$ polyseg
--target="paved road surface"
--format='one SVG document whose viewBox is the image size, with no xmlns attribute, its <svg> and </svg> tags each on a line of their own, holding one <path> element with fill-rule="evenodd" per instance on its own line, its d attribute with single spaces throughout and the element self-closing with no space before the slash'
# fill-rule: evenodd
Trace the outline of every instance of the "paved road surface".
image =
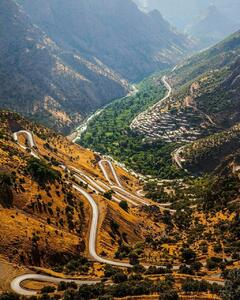
<svg viewBox="0 0 240 300">
<path fill-rule="evenodd" d="M 88 201 L 91 206 L 92 210 L 92 217 L 89 238 L 89 253 L 92 258 L 98 262 L 105 264 L 121 267 L 133 267 L 129 263 L 112 260 L 103 258 L 98 255 L 96 251 L 96 246 L 98 230 L 99 212 L 98 207 L 92 196 L 81 187 L 74 183 L 72 186 L 75 190 L 83 195 Z M 93 284 L 99 282 L 98 280 L 77 280 L 65 279 L 49 276 L 37 274 L 24 274 L 13 279 L 11 283 L 11 289 L 18 294 L 27 296 L 36 295 L 36 291 L 29 290 L 25 289 L 21 286 L 22 282 L 29 280 L 34 280 L 46 282 L 58 283 L 62 281 L 68 282 L 73 281 L 79 285 L 84 284 Z M 22 131 L 26 136 L 31 147 L 35 146 L 33 138 L 31 133 L 26 131 Z M 113 172 L 116 181 L 120 186 L 117 187 L 122 190 L 123 190 L 122 186 L 119 180 L 117 180 L 117 175 L 110 161 L 109 163 L 110 167 Z M 86 177 L 92 184 L 99 189 L 101 187 L 94 181 L 86 175 Z M 18 136 L 19 132 L 14 134 L 14 138 L 18 143 Z M 108 174 L 103 166 L 102 170 L 104 174 Z M 180 266 L 174 266 L 173 269 L 178 270 Z M 70 170 L 65 166 L 61 166 L 68 171 Z M 132 196 L 133 195 L 124 190 L 124 192 Z M 78 174 L 82 172 L 76 169 L 75 169 Z M 147 268 L 150 266 L 146 265 L 144 266 Z M 165 267 L 163 266 L 157 266 L 160 267 Z M 136 197 L 140 199 L 137 195 Z M 214 279 L 211 281 L 214 282 Z"/>
</svg>

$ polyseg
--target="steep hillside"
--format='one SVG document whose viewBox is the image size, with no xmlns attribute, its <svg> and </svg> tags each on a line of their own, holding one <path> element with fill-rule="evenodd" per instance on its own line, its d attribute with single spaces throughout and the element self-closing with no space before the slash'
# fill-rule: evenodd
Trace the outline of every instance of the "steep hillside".
<svg viewBox="0 0 240 300">
<path fill-rule="evenodd" d="M 240 32 L 238 31 L 227 39 L 210 49 L 199 55 L 195 56 L 179 67 L 170 75 L 170 79 L 176 90 L 175 95 L 172 97 L 181 101 L 183 105 L 191 105 L 200 111 L 211 117 L 211 118 L 218 127 L 229 128 L 239 121 L 239 88 L 240 44 Z"/>
<path fill-rule="evenodd" d="M 0 174 L 0 212 L 1 216 L 0 235 L 0 254 L 12 261 L 23 265 L 46 266 L 56 267 L 61 256 L 63 265 L 72 259 L 76 259 L 81 255 L 88 255 L 88 247 L 86 247 L 91 216 L 91 210 L 86 199 L 73 188 L 70 182 L 72 178 L 62 169 L 61 164 L 70 165 L 81 170 L 90 176 L 102 177 L 101 171 L 97 166 L 96 157 L 93 153 L 69 142 L 66 138 L 56 134 L 46 128 L 33 124 L 16 114 L 5 111 L 0 111 L 1 128 L 0 133 L 0 157 L 1 161 Z M 38 153 L 39 160 L 30 155 L 30 145 L 23 131 L 19 136 L 20 145 L 13 140 L 13 133 L 20 130 L 28 130 L 34 133 L 35 153 Z M 115 209 L 115 211 L 120 210 L 119 214 L 121 219 L 121 211 L 118 205 L 112 204 L 101 196 L 96 196 L 97 201 L 101 201 L 102 213 Z M 125 225 L 124 230 L 129 233 L 129 240 L 135 241 L 129 228 L 133 225 L 129 220 L 130 225 Z M 125 179 L 135 185 L 135 179 L 120 170 Z M 105 228 L 101 233 L 106 234 Z M 107 216 L 105 221 L 110 222 Z M 22 149 L 26 145 L 26 150 Z M 61 244 L 64 239 L 64 245 Z"/>
<path fill-rule="evenodd" d="M 240 43 L 240 31 L 238 31 L 227 38 L 221 42 L 207 50 L 200 53 L 192 57 L 185 61 L 175 69 L 171 77 L 173 77 L 174 83 L 178 85 L 182 85 L 197 78 L 198 76 L 215 69 L 219 69 L 231 64 L 235 62 L 240 53 L 239 47 Z"/>
<path fill-rule="evenodd" d="M 183 166 L 195 172 L 202 172 L 211 171 L 221 165 L 223 161 L 231 155 L 234 156 L 239 149 L 239 123 L 240 119 L 239 84 L 239 74 L 240 62 L 239 58 L 240 52 L 240 32 L 237 32 L 221 43 L 197 56 L 194 57 L 178 68 L 171 76 L 172 83 L 177 87 L 172 99 L 179 102 L 181 107 L 192 107 L 196 115 L 201 114 L 205 117 L 205 128 L 210 129 L 209 122 L 211 121 L 212 131 L 207 133 L 209 136 L 193 143 L 188 146 L 179 149 L 179 153 L 182 160 Z M 200 130 L 200 138 L 204 131 Z M 210 136 L 209 134 L 216 132 Z"/>
<path fill-rule="evenodd" d="M 169 24 L 164 20 L 159 12 L 155 11 L 148 14 L 142 13 L 131 0 L 109 0 L 105 1 L 93 0 L 71 0 L 67 1 L 61 0 L 38 0 L 34 1 L 28 0 L 16 0 L 22 5 L 33 21 L 51 37 L 55 41 L 65 49 L 71 50 L 79 52 L 91 61 L 96 58 L 128 80 L 133 81 L 137 81 L 159 69 L 162 69 L 174 64 L 186 55 L 192 47 L 192 42 L 182 35 L 173 30 Z"/>
<path fill-rule="evenodd" d="M 180 155 L 182 162 L 182 166 L 187 169 L 197 173 L 211 172 L 216 169 L 221 169 L 221 166 L 226 164 L 226 161 L 232 165 L 233 169 L 238 170 L 239 166 L 240 134 L 240 125 L 238 124 L 229 129 L 209 136 L 192 143 L 185 146 L 181 149 Z"/>
<path fill-rule="evenodd" d="M 96 60 L 91 62 L 83 58 L 80 54 L 71 52 L 65 52 L 44 33 L 39 28 L 32 24 L 30 20 L 22 9 L 12 0 L 3 0 L 0 4 L 0 21 L 1 25 L 0 36 L 0 76 L 1 80 L 0 95 L 0 106 L 20 112 L 44 123 L 60 131 L 65 132 L 77 124 L 90 112 L 105 104 L 115 98 L 123 96 L 127 90 L 126 82 L 122 80 L 113 72 L 99 61 Z"/>
<path fill-rule="evenodd" d="M 0 290 L 9 290 L 10 282 L 13 290 L 24 295 L 35 296 L 37 291 L 39 294 L 56 292 L 66 300 L 76 294 L 91 299 L 108 294 L 118 297 L 128 296 L 161 295 L 168 292 L 185 296 L 195 275 L 200 280 L 205 280 L 209 283 L 200 289 L 204 298 L 207 294 L 220 295 L 223 291 L 223 281 L 219 276 L 221 268 L 227 269 L 224 274 L 232 268 L 238 267 L 238 235 L 239 223 L 236 208 L 238 204 L 239 178 L 231 173 L 221 175 L 221 193 L 218 188 L 218 177 L 197 179 L 191 178 L 185 181 L 147 182 L 143 190 L 151 200 L 138 193 L 141 186 L 136 178 L 95 153 L 77 146 L 46 128 L 35 125 L 14 113 L 0 110 L 1 129 L 0 134 L 0 155 L 1 159 L 0 178 L 0 213 L 1 217 L 0 230 Z M 194 282 L 193 296 L 199 291 L 199 286 Z M 76 286 L 88 278 L 90 285 Z M 73 283 L 67 285 L 62 283 L 68 277 Z M 209 193 L 209 187 L 213 184 L 214 194 Z M 10 296 L 0 295 L 0 300 Z M 93 241 L 93 233 L 97 234 Z M 111 166 L 116 172 L 111 171 Z M 104 283 L 98 283 L 104 279 Z"/>
<path fill-rule="evenodd" d="M 205 136 L 225 128 L 228 128 L 239 122 L 239 74 L 240 32 L 237 32 L 219 44 L 206 51 L 192 57 L 176 68 L 167 76 L 168 89 L 171 89 L 170 96 L 138 117 L 131 127 L 136 131 L 143 134 L 151 140 L 158 139 L 163 139 L 169 142 L 185 142 L 195 140 L 202 136 Z"/>
<path fill-rule="evenodd" d="M 12 132 L 24 128 L 35 129 L 42 137 L 48 135 L 49 140 L 55 136 L 49 130 L 31 125 L 31 123 L 27 122 L 16 114 L 1 111 L 0 115 L 1 121 L 0 155 L 1 159 L 0 175 L 1 193 L 0 211 L 1 217 L 0 233 L 1 237 L 0 250 L 0 254 L 12 262 L 19 263 L 25 266 L 35 265 L 36 266 L 56 266 L 56 262 L 62 257 L 62 263 L 65 264 L 70 260 L 79 256 L 79 251 L 84 255 L 86 240 L 86 232 L 89 220 L 88 214 L 89 209 L 85 201 L 80 199 L 64 179 L 64 175 L 56 164 L 47 162 L 39 162 L 39 167 L 30 157 L 29 153 L 25 152 L 13 141 Z M 27 143 L 23 134 L 20 139 L 24 146 Z M 68 216 L 68 209 L 72 207 L 72 214 Z M 37 139 L 38 143 L 44 145 L 41 139 Z M 33 167 L 35 163 L 37 169 L 33 172 Z M 48 155 L 46 149 L 44 154 Z M 64 244 L 61 242 L 64 238 Z M 54 159 L 52 156 L 52 163 Z M 38 177 L 36 173 L 39 172 Z"/>
<path fill-rule="evenodd" d="M 180 146 L 228 129 L 240 122 L 239 105 L 239 74 L 240 32 L 236 32 L 227 39 L 210 49 L 192 57 L 178 66 L 166 76 L 157 75 L 142 83 L 138 93 L 133 97 L 121 99 L 107 108 L 89 124 L 87 132 L 83 135 L 80 142 L 85 146 L 91 147 L 105 154 L 109 154 L 135 170 L 145 175 L 151 175 L 163 178 L 172 178 L 183 175 L 182 171 L 177 171 L 175 166 L 171 164 L 171 158 L 180 166 L 178 155 L 181 151 Z M 224 155 L 216 158 L 218 162 L 224 159 Z M 161 89 L 157 87 L 162 80 Z M 212 165 L 216 168 L 216 164 L 210 164 L 208 171 Z M 134 105 L 128 105 L 134 100 Z"/>
</svg>

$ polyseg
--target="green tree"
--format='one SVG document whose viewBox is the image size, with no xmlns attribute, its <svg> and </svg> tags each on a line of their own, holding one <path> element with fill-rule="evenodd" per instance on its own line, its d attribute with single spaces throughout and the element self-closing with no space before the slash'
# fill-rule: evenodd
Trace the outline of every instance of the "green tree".
<svg viewBox="0 0 240 300">
<path fill-rule="evenodd" d="M 225 300 L 239 300 L 240 298 L 240 269 L 234 269 L 229 271 L 226 277 L 226 280 L 225 285 L 221 293 L 222 299 Z"/>
<path fill-rule="evenodd" d="M 112 190 L 110 190 L 106 192 L 102 195 L 107 199 L 110 200 L 112 200 L 112 195 L 113 197 L 114 191 Z"/>
<path fill-rule="evenodd" d="M 181 252 L 182 261 L 187 263 L 192 262 L 196 259 L 196 253 L 190 248 L 183 248 L 182 247 Z"/>
<path fill-rule="evenodd" d="M 121 201 L 119 204 L 119 205 L 123 210 L 128 211 L 129 207 L 127 201 Z"/>
<path fill-rule="evenodd" d="M 13 176 L 9 174 L 4 172 L 0 172 L 0 203 L 3 207 L 8 208 L 9 208 L 12 206 L 13 202 L 13 194 L 12 189 L 14 180 Z"/>
<path fill-rule="evenodd" d="M 115 283 L 120 283 L 128 280 L 128 279 L 127 275 L 122 272 L 123 271 L 119 271 L 112 276 L 112 281 Z"/>
<path fill-rule="evenodd" d="M 20 298 L 20 296 L 14 293 L 10 292 L 8 293 L 4 293 L 0 295 L 0 300 L 19 300 Z"/>
<path fill-rule="evenodd" d="M 30 158 L 27 163 L 27 170 L 31 175 L 35 181 L 37 181 L 39 185 L 43 185 L 43 186 L 48 183 L 52 183 L 57 180 L 58 181 L 60 180 L 61 176 L 60 172 L 53 169 L 43 160 L 41 160 L 34 158 Z"/>
<path fill-rule="evenodd" d="M 159 300 L 178 300 L 179 298 L 178 293 L 174 290 L 170 290 L 166 291 L 160 294 Z"/>
<path fill-rule="evenodd" d="M 41 291 L 42 294 L 46 294 L 55 292 L 56 288 L 52 286 L 46 286 L 42 288 Z"/>
</svg>

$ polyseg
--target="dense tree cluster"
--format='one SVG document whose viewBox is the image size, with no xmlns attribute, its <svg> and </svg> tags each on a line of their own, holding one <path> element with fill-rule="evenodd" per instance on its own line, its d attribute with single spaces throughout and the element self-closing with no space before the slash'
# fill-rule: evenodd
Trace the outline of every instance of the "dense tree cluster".
<svg viewBox="0 0 240 300">
<path fill-rule="evenodd" d="M 157 75 L 145 81 L 140 84 L 140 90 L 135 96 L 127 97 L 116 101 L 111 104 L 97 117 L 91 121 L 86 132 L 82 135 L 81 144 L 84 146 L 89 147 L 101 153 L 110 155 L 117 159 L 122 161 L 128 166 L 140 173 L 166 178 L 174 178 L 185 173 L 178 170 L 172 164 L 171 152 L 178 146 L 167 144 L 160 142 L 150 143 L 143 140 L 144 137 L 134 132 L 130 128 L 130 124 L 136 116 L 163 97 L 165 90 L 160 79 L 161 75 Z"/>
<path fill-rule="evenodd" d="M 52 183 L 57 180 L 59 181 L 61 178 L 61 173 L 55 170 L 43 160 L 40 160 L 33 157 L 33 158 L 28 159 L 26 171 L 30 173 L 34 180 L 38 182 L 38 184 L 43 186 L 48 183 Z"/>
<path fill-rule="evenodd" d="M 236 300 L 240 299 L 240 269 L 235 269 L 228 271 L 226 275 L 225 276 L 226 281 L 225 286 L 222 291 L 221 294 L 223 300 Z"/>
</svg>

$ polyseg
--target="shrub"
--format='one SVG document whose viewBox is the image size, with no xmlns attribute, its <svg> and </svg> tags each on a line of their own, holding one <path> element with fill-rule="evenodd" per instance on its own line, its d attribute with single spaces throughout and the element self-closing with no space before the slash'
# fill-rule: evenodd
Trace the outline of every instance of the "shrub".
<svg viewBox="0 0 240 300">
<path fill-rule="evenodd" d="M 104 285 L 101 283 L 93 285 L 84 285 L 80 286 L 78 293 L 78 297 L 74 298 L 76 299 L 79 299 L 86 300 L 99 297 L 104 295 Z M 71 300 L 74 299 L 73 297 Z"/>
<path fill-rule="evenodd" d="M 192 292 L 207 292 L 208 290 L 208 283 L 205 281 L 199 281 L 191 279 L 186 279 L 185 281 L 184 279 L 182 286 L 182 290 L 187 293 Z"/>
<path fill-rule="evenodd" d="M 196 258 L 196 254 L 192 249 L 188 248 L 182 248 L 181 251 L 182 260 L 185 262 L 190 262 L 195 260 Z"/>
<path fill-rule="evenodd" d="M 119 205 L 123 210 L 128 211 L 129 207 L 127 201 L 121 201 L 119 204 Z"/>
<path fill-rule="evenodd" d="M 174 290 L 170 290 L 168 291 L 163 292 L 165 293 L 160 294 L 160 295 L 159 299 L 162 300 L 178 300 L 179 298 L 178 293 Z"/>
<path fill-rule="evenodd" d="M 112 276 L 112 281 L 115 283 L 120 283 L 128 280 L 128 279 L 127 275 L 120 271 L 116 273 Z"/>
<path fill-rule="evenodd" d="M 179 271 L 180 274 L 194 275 L 193 270 L 189 267 L 188 266 L 183 264 L 183 265 L 180 266 Z"/>
<path fill-rule="evenodd" d="M 76 283 L 74 282 L 67 282 L 61 281 L 58 285 L 58 291 L 64 291 L 68 289 L 75 289 L 75 291 L 78 287 Z"/>
<path fill-rule="evenodd" d="M 207 267 L 209 270 L 213 270 L 216 269 L 222 265 L 223 261 L 221 258 L 216 257 L 212 257 L 208 259 L 207 260 Z"/>
<path fill-rule="evenodd" d="M 55 292 L 56 288 L 55 290 L 55 287 L 51 286 L 46 286 L 42 288 L 41 291 L 42 294 L 46 294 Z"/>
<path fill-rule="evenodd" d="M 114 191 L 112 190 L 110 190 L 106 192 L 102 195 L 107 199 L 110 200 L 112 200 L 112 196 L 114 193 Z"/>
<path fill-rule="evenodd" d="M 4 172 L 0 172 L 0 203 L 3 207 L 8 208 L 9 208 L 12 206 L 13 202 L 13 195 L 12 188 L 14 179 L 12 175 L 9 174 Z"/>
<path fill-rule="evenodd" d="M 4 293 L 0 295 L 0 300 L 18 300 L 20 299 L 19 295 L 16 294 L 11 292 L 9 293 Z"/>
<path fill-rule="evenodd" d="M 221 293 L 222 299 L 225 300 L 236 300 L 240 299 L 240 269 L 232 269 L 234 270 L 230 270 L 227 275 L 226 278 L 227 279 L 224 287 Z"/>
<path fill-rule="evenodd" d="M 107 277 L 108 278 L 113 276 L 114 275 L 118 272 L 118 269 L 113 267 L 114 266 L 108 265 L 106 265 L 105 268 L 104 273 L 104 277 Z"/>
<path fill-rule="evenodd" d="M 146 274 L 148 275 L 153 274 L 164 274 L 169 273 L 169 270 L 167 268 L 163 268 L 154 266 L 150 266 L 145 273 Z"/>
</svg>

